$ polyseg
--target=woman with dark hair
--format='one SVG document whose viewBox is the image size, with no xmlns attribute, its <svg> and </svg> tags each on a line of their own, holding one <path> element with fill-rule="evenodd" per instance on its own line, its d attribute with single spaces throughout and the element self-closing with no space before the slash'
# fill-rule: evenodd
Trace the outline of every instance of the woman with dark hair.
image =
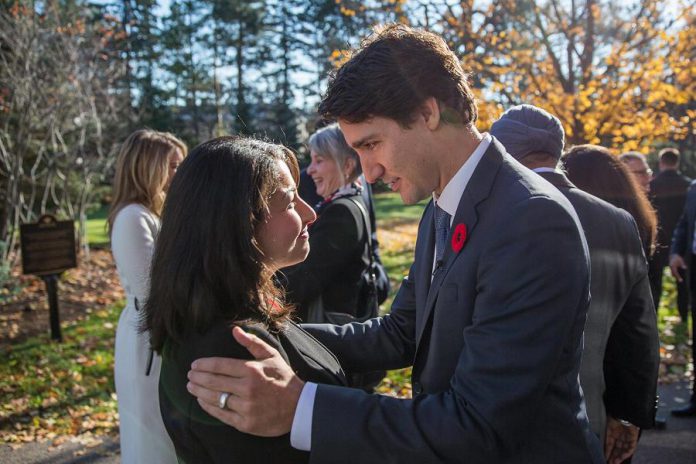
<svg viewBox="0 0 696 464">
<path fill-rule="evenodd" d="M 657 232 L 657 217 L 645 193 L 639 186 L 631 173 L 625 165 L 607 149 L 600 146 L 587 144 L 573 147 L 563 155 L 562 161 L 569 180 L 579 188 L 612 204 L 629 212 L 636 221 L 646 257 L 650 257 L 654 250 Z"/>
<path fill-rule="evenodd" d="M 334 355 L 289 319 L 290 310 L 273 278 L 275 271 L 305 259 L 309 250 L 307 227 L 316 217 L 312 209 L 298 197 L 296 189 L 299 171 L 295 156 L 285 147 L 250 139 L 223 137 L 199 144 L 182 164 L 169 190 L 162 216 L 162 226 L 152 264 L 150 293 L 146 307 L 144 328 L 150 331 L 153 349 L 163 356 L 159 392 L 162 416 L 181 462 L 270 463 L 308 462 L 309 454 L 291 448 L 288 435 L 269 438 L 244 434 L 209 416 L 186 389 L 186 375 L 194 359 L 214 356 L 254 359 L 233 337 L 231 331 L 235 325 L 253 333 L 274 347 L 305 381 L 345 385 L 345 377 Z M 225 409 L 230 392 L 219 392 L 218 405 Z"/>
</svg>

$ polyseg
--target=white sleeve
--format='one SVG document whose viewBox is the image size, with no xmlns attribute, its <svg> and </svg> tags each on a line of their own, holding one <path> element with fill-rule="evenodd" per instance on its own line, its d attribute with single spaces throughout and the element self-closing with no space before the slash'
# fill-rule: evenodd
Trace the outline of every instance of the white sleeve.
<svg viewBox="0 0 696 464">
<path fill-rule="evenodd" d="M 127 292 L 136 297 L 141 305 L 146 300 L 149 288 L 149 276 L 150 264 L 154 248 L 154 231 L 157 227 L 154 219 L 143 209 L 128 206 L 119 212 L 115 220 L 112 235 L 112 250 L 122 282 Z"/>
<path fill-rule="evenodd" d="M 314 402 L 317 388 L 317 384 L 310 382 L 306 382 L 301 393 L 297 406 L 292 425 L 290 438 L 291 446 L 302 451 L 311 451 L 311 446 L 312 422 Z"/>
</svg>

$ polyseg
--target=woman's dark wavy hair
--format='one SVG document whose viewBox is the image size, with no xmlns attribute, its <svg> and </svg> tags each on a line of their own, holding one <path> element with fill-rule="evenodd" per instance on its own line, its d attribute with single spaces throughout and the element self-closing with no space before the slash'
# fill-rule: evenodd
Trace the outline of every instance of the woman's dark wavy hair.
<svg viewBox="0 0 696 464">
<path fill-rule="evenodd" d="M 196 147 L 180 166 L 169 189 L 162 215 L 162 226 L 158 236 L 151 268 L 150 292 L 145 308 L 143 330 L 149 330 L 153 349 L 160 353 L 167 339 L 179 344 L 190 331 L 202 332 L 218 321 L 232 322 L 252 319 L 264 321 L 272 328 L 288 317 L 290 308 L 284 304 L 281 292 L 273 282 L 273 273 L 263 262 L 263 254 L 255 238 L 255 231 L 267 214 L 268 201 L 279 185 L 278 161 L 286 162 L 295 181 L 299 179 L 299 168 L 294 154 L 285 147 L 248 138 L 221 137 L 203 143 Z"/>
<path fill-rule="evenodd" d="M 588 144 L 575 146 L 565 153 L 562 159 L 569 180 L 579 188 L 616 206 L 625 210 L 631 214 L 637 223 L 642 242 L 648 256 L 654 251 L 657 229 L 657 217 L 645 193 L 636 182 L 632 174 L 625 165 L 606 148 L 595 145 Z"/>
<path fill-rule="evenodd" d="M 404 127 L 409 127 L 415 113 L 427 98 L 433 97 L 437 100 L 443 121 L 464 126 L 476 122 L 478 114 L 475 98 L 459 60 L 441 37 L 430 32 L 413 28 L 400 24 L 392 24 L 377 29 L 336 73 L 331 79 L 326 93 L 319 107 L 319 113 L 327 119 L 344 119 L 352 123 L 359 123 L 377 115 L 398 121 Z"/>
</svg>

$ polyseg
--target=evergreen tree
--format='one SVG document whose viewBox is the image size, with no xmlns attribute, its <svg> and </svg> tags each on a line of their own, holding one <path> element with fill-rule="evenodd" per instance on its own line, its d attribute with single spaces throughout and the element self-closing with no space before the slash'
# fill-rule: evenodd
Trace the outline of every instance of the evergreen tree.
<svg viewBox="0 0 696 464">
<path fill-rule="evenodd" d="M 214 32 L 214 37 L 219 40 L 219 44 L 230 48 L 227 53 L 218 53 L 222 65 L 231 65 L 234 75 L 231 85 L 234 104 L 232 111 L 234 116 L 233 123 L 234 131 L 241 134 L 253 134 L 256 130 L 256 124 L 253 107 L 253 87 L 250 83 L 252 71 L 260 66 L 260 39 L 261 23 L 266 5 L 265 1 L 254 0 L 250 1 L 242 0 L 208 0 L 212 7 L 211 16 Z"/>
<path fill-rule="evenodd" d="M 166 106 L 166 92 L 156 85 L 157 65 L 162 55 L 162 47 L 160 46 L 161 32 L 155 13 L 157 5 L 157 0 L 122 0 L 121 5 L 122 24 L 126 35 L 124 59 L 126 86 L 130 94 L 134 113 L 139 125 L 143 125 L 157 129 L 166 129 L 171 123 Z"/>
<path fill-rule="evenodd" d="M 206 21 L 209 15 L 204 3 L 191 0 L 170 3 L 170 13 L 164 20 L 162 43 L 166 53 L 163 57 L 162 66 L 170 95 L 170 111 L 174 114 L 175 120 L 173 126 L 178 134 L 191 144 L 197 144 L 209 138 L 214 134 L 216 121 L 213 112 L 215 91 L 213 86 L 211 54 L 206 45 L 208 34 Z"/>
</svg>

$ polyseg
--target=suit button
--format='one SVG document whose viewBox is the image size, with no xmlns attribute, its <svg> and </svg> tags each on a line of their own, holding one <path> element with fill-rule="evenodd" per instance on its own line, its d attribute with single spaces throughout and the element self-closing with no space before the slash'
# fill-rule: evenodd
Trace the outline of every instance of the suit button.
<svg viewBox="0 0 696 464">
<path fill-rule="evenodd" d="M 413 390 L 413 395 L 420 395 L 422 392 L 423 394 L 423 389 L 422 385 L 419 382 L 415 382 L 413 385 L 412 392 Z"/>
</svg>

